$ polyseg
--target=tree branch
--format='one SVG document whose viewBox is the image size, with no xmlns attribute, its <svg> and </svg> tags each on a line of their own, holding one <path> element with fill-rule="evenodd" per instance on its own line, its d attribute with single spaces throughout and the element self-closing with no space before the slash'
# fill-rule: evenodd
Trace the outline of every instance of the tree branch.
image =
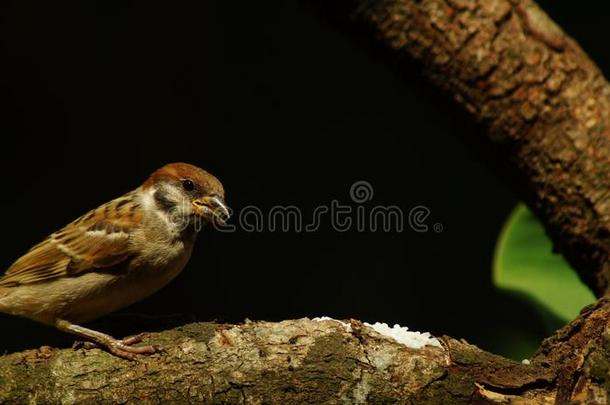
<svg viewBox="0 0 610 405">
<path fill-rule="evenodd" d="M 552 397 L 545 389 L 552 386 L 553 376 L 546 367 L 535 365 L 525 365 L 483 352 L 474 346 L 445 337 L 445 348 L 427 346 L 421 349 L 411 349 L 356 321 L 346 324 L 335 321 L 316 321 L 302 319 L 277 323 L 253 322 L 240 325 L 221 325 L 208 323 L 190 324 L 160 333 L 151 334 L 145 342 L 161 345 L 165 351 L 134 363 L 120 359 L 98 349 L 58 349 L 43 348 L 0 357 L 0 402 L 5 403 L 121 403 L 147 400 L 151 402 L 268 403 L 381 403 L 414 401 L 418 403 L 467 403 L 473 395 L 504 397 L 507 392 L 538 400 Z"/>
<path fill-rule="evenodd" d="M 510 172 L 526 201 L 544 223 L 556 247 L 578 271 L 582 279 L 601 297 L 607 291 L 610 278 L 610 107 L 610 86 L 599 70 L 573 39 L 567 36 L 532 0 L 343 0 L 336 2 L 313 0 L 324 9 L 350 20 L 352 24 L 372 28 L 374 35 L 393 57 L 415 61 L 429 78 L 452 98 L 485 129 L 482 140 L 498 151 L 498 159 L 509 164 Z"/>
<path fill-rule="evenodd" d="M 214 403 L 374 403 L 461 404 L 481 403 L 494 404 L 538 404 L 567 403 L 569 398 L 589 403 L 590 398 L 607 398 L 610 340 L 608 329 L 610 302 L 602 299 L 597 305 L 588 309 L 576 320 L 546 341 L 530 364 L 524 364 L 487 353 L 465 342 L 443 336 L 442 347 L 429 346 L 419 349 L 412 349 L 355 320 L 347 322 L 300 319 L 277 323 L 251 322 L 239 325 L 196 323 L 149 335 L 143 343 L 160 345 L 164 350 L 133 363 L 113 356 L 99 349 L 52 349 L 48 347 L 7 355 L 0 358 L 0 403 L 132 403 L 146 401 L 153 403 L 177 402 Z"/>
</svg>

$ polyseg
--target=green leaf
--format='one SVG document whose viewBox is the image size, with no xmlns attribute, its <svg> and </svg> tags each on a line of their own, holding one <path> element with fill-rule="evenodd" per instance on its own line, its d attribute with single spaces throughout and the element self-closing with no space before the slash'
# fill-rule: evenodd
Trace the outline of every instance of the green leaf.
<svg viewBox="0 0 610 405">
<path fill-rule="evenodd" d="M 523 204 L 519 204 L 510 215 L 497 241 L 493 269 L 493 283 L 499 288 L 521 296 L 535 307 L 543 318 L 550 333 L 575 318 L 583 307 L 594 302 L 595 298 L 591 292 L 580 280 L 575 272 L 560 255 L 552 253 L 552 243 L 545 233 L 543 227 L 531 211 Z"/>
</svg>

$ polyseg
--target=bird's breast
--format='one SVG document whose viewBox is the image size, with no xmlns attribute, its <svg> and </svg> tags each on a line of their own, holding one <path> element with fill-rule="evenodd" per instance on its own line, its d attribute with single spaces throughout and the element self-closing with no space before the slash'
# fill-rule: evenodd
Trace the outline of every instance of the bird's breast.
<svg viewBox="0 0 610 405">
<path fill-rule="evenodd" d="M 133 258 L 125 272 L 112 280 L 101 289 L 99 293 L 92 297 L 84 299 L 80 305 L 75 306 L 67 318 L 75 321 L 94 319 L 128 306 L 150 296 L 168 284 L 184 269 L 190 258 L 192 250 L 192 244 L 175 243 L 175 246 L 167 246 L 159 247 L 155 252 L 142 252 L 141 256 Z"/>
</svg>

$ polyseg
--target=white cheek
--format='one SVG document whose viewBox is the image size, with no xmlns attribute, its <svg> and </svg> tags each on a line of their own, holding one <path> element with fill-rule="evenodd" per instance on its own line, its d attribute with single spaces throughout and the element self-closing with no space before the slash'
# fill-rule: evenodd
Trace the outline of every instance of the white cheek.
<svg viewBox="0 0 610 405">
<path fill-rule="evenodd" d="M 144 210 L 148 211 L 152 210 L 156 208 L 156 206 L 154 198 L 154 193 L 157 191 L 156 188 L 151 188 L 141 194 L 140 203 L 141 203 Z"/>
<path fill-rule="evenodd" d="M 185 225 L 189 218 L 193 213 L 193 209 L 191 203 L 183 197 L 182 192 L 172 187 L 168 187 L 164 191 L 170 200 L 177 202 L 174 208 L 169 212 L 159 209 L 158 208 L 154 196 L 158 188 L 152 187 L 142 194 L 141 201 L 142 206 L 147 212 L 151 212 L 164 223 L 165 223 L 170 230 L 173 231 L 181 230 Z"/>
</svg>

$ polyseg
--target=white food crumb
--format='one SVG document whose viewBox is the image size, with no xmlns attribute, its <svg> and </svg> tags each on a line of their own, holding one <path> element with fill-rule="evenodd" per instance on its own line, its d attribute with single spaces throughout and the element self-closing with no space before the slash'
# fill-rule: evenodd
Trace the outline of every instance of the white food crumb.
<svg viewBox="0 0 610 405">
<path fill-rule="evenodd" d="M 321 317 L 316 317 L 311 320 L 316 321 L 332 321 L 340 323 L 345 328 L 346 332 L 352 332 L 351 324 L 327 316 L 323 316 Z"/>
<path fill-rule="evenodd" d="M 401 327 L 400 325 L 396 324 L 391 328 L 385 323 L 376 322 L 375 324 L 370 324 L 365 322 L 364 325 L 373 329 L 380 334 L 392 338 L 397 342 L 413 349 L 419 349 L 425 346 L 434 346 L 442 348 L 442 346 L 438 339 L 434 337 L 428 332 L 423 332 L 425 333 L 408 331 L 408 327 Z"/>
<path fill-rule="evenodd" d="M 530 364 L 530 360 L 528 359 L 524 359 L 520 362 L 525 365 L 529 365 Z"/>
<path fill-rule="evenodd" d="M 440 341 L 428 332 L 409 332 L 407 327 L 402 327 L 396 323 L 391 329 L 386 323 L 381 323 L 377 322 L 372 324 L 365 322 L 364 325 L 371 328 L 380 334 L 393 339 L 397 342 L 410 348 L 419 349 L 425 346 L 434 346 L 442 348 Z M 347 332 L 352 332 L 351 324 L 326 316 L 312 318 L 313 321 L 333 321 L 342 324 Z"/>
</svg>

